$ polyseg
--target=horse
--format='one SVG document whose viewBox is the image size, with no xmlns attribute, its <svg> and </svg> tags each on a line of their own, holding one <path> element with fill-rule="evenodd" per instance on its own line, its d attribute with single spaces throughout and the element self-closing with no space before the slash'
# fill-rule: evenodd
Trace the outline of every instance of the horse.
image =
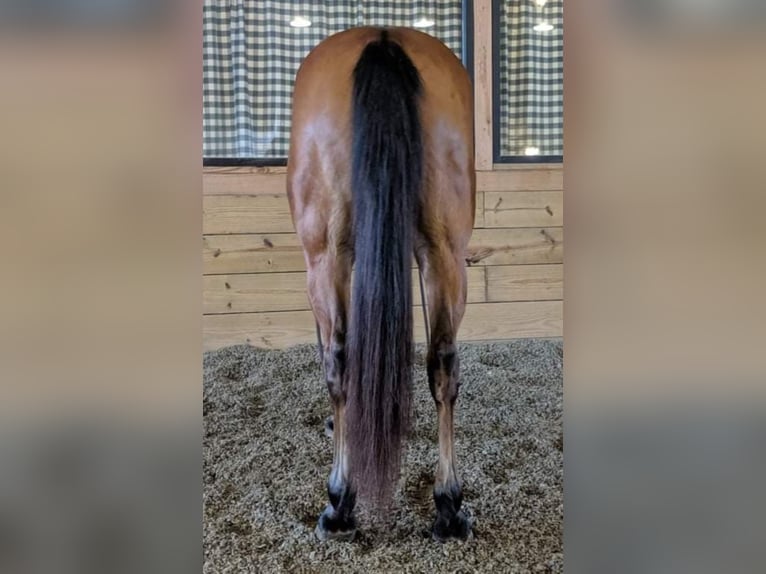
<svg viewBox="0 0 766 574">
<path fill-rule="evenodd" d="M 287 192 L 293 222 L 303 249 L 307 270 L 307 293 L 317 326 L 319 353 L 332 407 L 333 462 L 327 485 L 329 503 L 319 517 L 315 533 L 320 540 L 352 540 L 358 525 L 353 513 L 357 497 L 377 504 L 390 499 L 400 471 L 401 452 L 410 420 L 413 355 L 413 255 L 419 269 L 427 329 L 427 375 L 438 418 L 439 457 L 433 492 L 436 514 L 431 533 L 435 540 L 466 539 L 473 527 L 462 506 L 462 491 L 455 458 L 453 416 L 459 388 L 459 363 L 456 338 L 466 306 L 465 253 L 474 223 L 475 197 L 472 83 L 460 60 L 439 40 L 415 29 L 359 27 L 329 36 L 309 53 L 298 70 L 294 84 L 290 144 L 287 167 Z"/>
</svg>

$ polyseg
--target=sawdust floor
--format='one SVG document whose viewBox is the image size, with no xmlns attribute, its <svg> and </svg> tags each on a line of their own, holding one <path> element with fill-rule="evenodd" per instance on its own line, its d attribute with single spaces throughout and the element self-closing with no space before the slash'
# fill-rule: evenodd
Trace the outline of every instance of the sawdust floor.
<svg viewBox="0 0 766 574">
<path fill-rule="evenodd" d="M 466 542 L 434 543 L 429 532 L 434 513 L 431 491 L 437 456 L 437 434 L 435 412 L 426 381 L 423 348 L 416 349 L 414 426 L 404 459 L 399 487 L 388 517 L 360 508 L 357 513 L 360 529 L 354 542 L 319 543 L 313 535 L 318 515 L 326 504 L 325 484 L 331 465 L 331 440 L 323 433 L 323 421 L 330 413 L 329 401 L 314 346 L 302 346 L 276 352 L 239 346 L 204 354 L 204 569 L 207 574 L 222 572 L 561 572 L 563 568 L 562 530 L 563 526 L 562 341 L 529 339 L 498 343 L 460 345 L 461 385 L 456 417 L 457 457 L 464 490 L 464 506 L 475 520 L 475 538 Z"/>
</svg>

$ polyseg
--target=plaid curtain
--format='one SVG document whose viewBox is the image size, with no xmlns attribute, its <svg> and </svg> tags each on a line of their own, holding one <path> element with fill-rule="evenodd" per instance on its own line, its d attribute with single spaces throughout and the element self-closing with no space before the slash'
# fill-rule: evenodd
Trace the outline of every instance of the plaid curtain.
<svg viewBox="0 0 766 574">
<path fill-rule="evenodd" d="M 503 0 L 500 4 L 499 43 L 499 139 L 501 156 L 525 156 L 527 148 L 537 148 L 540 156 L 563 156 L 563 0 L 548 0 L 544 3 L 533 0 Z M 540 24 L 549 24 L 553 29 L 548 29 Z"/>
<path fill-rule="evenodd" d="M 425 0 L 413 2 L 406 0 L 350 0 L 299 2 L 281 0 L 205 0 L 203 6 L 203 156 L 209 158 L 284 158 L 287 154 L 289 139 L 292 85 L 299 65 L 308 52 L 327 36 L 348 28 L 365 25 L 382 26 L 412 26 L 416 19 L 426 16 L 434 21 L 434 26 L 423 30 L 443 40 L 460 58 L 462 49 L 462 0 Z M 292 27 L 289 23 L 297 15 L 312 22 L 308 27 Z"/>
</svg>

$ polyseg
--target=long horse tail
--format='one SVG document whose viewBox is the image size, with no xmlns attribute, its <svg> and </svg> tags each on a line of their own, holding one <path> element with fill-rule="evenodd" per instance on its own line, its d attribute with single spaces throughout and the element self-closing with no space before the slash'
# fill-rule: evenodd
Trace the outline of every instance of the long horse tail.
<svg viewBox="0 0 766 574">
<path fill-rule="evenodd" d="M 352 184 L 355 267 L 347 345 L 347 439 L 350 471 L 356 489 L 363 497 L 376 503 L 388 501 L 399 474 L 402 445 L 409 426 L 411 402 L 413 340 L 411 267 L 414 229 L 420 204 L 420 191 L 423 178 L 423 149 L 419 102 L 422 86 L 419 73 L 400 45 L 389 39 L 387 31 L 383 30 L 380 39 L 366 45 L 353 72 L 353 118 Z"/>
</svg>

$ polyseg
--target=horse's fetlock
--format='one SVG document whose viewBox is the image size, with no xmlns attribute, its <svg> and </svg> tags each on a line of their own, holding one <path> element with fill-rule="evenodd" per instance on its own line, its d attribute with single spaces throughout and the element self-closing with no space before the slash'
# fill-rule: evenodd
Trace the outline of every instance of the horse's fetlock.
<svg viewBox="0 0 766 574">
<path fill-rule="evenodd" d="M 462 504 L 462 490 L 460 484 L 456 482 L 445 486 L 438 486 L 434 488 L 433 495 L 435 504 L 437 511 L 440 515 L 454 515 L 460 508 Z"/>
<path fill-rule="evenodd" d="M 340 516 L 349 516 L 353 510 L 356 502 L 356 492 L 351 488 L 347 482 L 337 483 L 330 479 L 327 485 L 328 498 L 333 509 Z"/>
</svg>

